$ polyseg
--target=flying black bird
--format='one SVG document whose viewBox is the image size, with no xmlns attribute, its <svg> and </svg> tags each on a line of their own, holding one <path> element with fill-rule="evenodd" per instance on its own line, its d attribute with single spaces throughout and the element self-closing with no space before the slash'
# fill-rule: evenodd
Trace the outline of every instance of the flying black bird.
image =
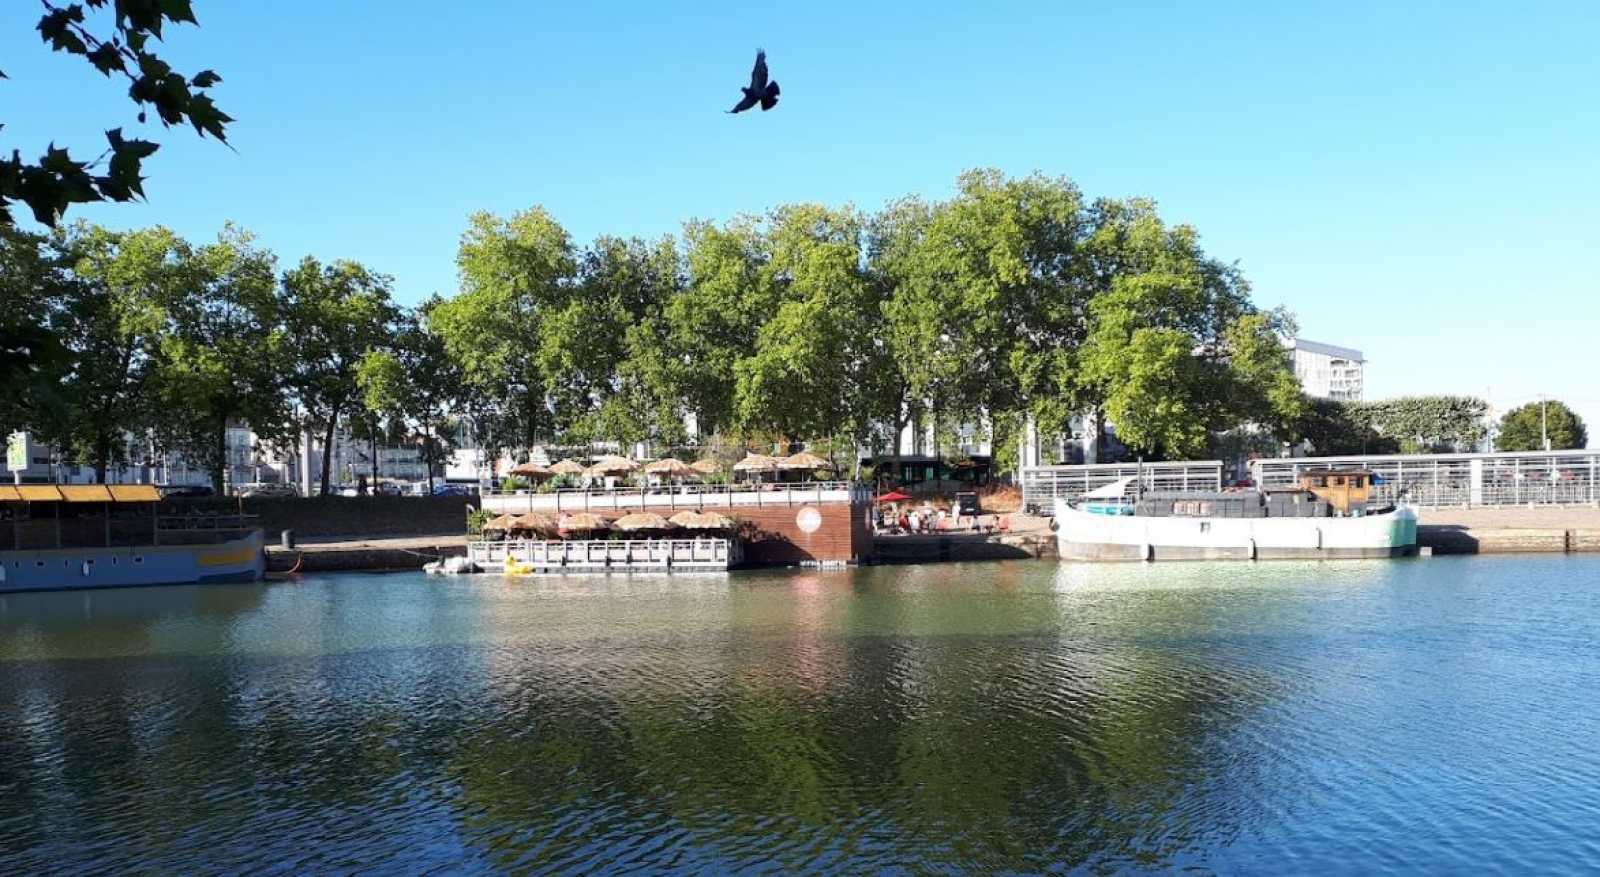
<svg viewBox="0 0 1600 877">
<path fill-rule="evenodd" d="M 741 89 L 745 96 L 729 113 L 738 113 L 749 109 L 759 102 L 763 111 L 772 109 L 777 103 L 780 92 L 778 82 L 768 80 L 768 72 L 764 51 L 758 49 L 749 87 Z"/>
</svg>

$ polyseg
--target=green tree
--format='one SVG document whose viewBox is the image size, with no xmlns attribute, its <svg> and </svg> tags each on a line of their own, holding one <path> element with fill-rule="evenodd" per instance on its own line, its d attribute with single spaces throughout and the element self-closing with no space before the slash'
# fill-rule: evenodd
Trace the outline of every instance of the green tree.
<svg viewBox="0 0 1600 877">
<path fill-rule="evenodd" d="M 707 435 L 731 429 L 737 424 L 737 364 L 755 345 L 760 328 L 776 309 L 778 296 L 763 268 L 768 258 L 758 219 L 741 217 L 720 228 L 709 223 L 693 222 L 685 227 L 687 288 L 671 298 L 663 309 L 667 387 L 683 410 L 693 414 L 700 434 Z"/>
<path fill-rule="evenodd" d="M 328 495 L 333 445 L 340 418 L 362 403 L 357 367 L 370 352 L 389 347 L 398 313 L 391 300 L 390 279 L 351 261 L 338 261 L 326 266 L 309 256 L 282 277 L 277 304 L 280 328 L 290 364 L 286 380 L 295 401 L 303 408 L 306 425 L 323 435 L 323 460 L 320 494 Z"/>
<path fill-rule="evenodd" d="M 654 389 L 667 401 L 676 396 L 670 383 L 656 383 L 661 376 L 655 370 L 660 334 L 654 329 L 663 305 L 684 286 L 676 244 L 668 237 L 654 243 L 601 236 L 578 259 L 578 277 L 572 293 L 541 325 L 538 361 L 556 425 L 570 440 L 591 441 L 607 438 L 627 442 L 680 436 L 682 415 L 675 405 L 652 404 L 649 397 Z M 641 331 L 633 330 L 649 321 L 653 325 Z M 644 362 L 627 362 L 638 355 Z"/>
<path fill-rule="evenodd" d="M 1124 443 L 1148 455 L 1189 458 L 1205 453 L 1213 435 L 1250 423 L 1285 432 L 1303 415 L 1304 403 L 1287 354 L 1278 340 L 1293 328 L 1285 313 L 1257 311 L 1249 301 L 1249 285 L 1235 268 L 1208 258 L 1200 246 L 1197 233 L 1189 226 L 1166 227 L 1148 200 L 1097 203 L 1088 249 L 1097 292 L 1088 303 L 1091 328 L 1078 358 L 1076 374 L 1062 380 L 1076 385 L 1077 396 L 1088 405 L 1105 411 Z"/>
<path fill-rule="evenodd" d="M 248 423 L 257 435 L 269 440 L 290 438 L 290 421 L 284 385 L 286 336 L 277 323 L 275 256 L 256 245 L 251 234 L 228 226 L 213 244 L 191 251 L 185 248 L 184 276 L 188 293 L 173 300 L 168 309 L 170 328 L 160 338 L 148 393 L 162 414 L 151 421 L 164 446 L 177 450 L 210 473 L 214 489 L 221 495 L 227 458 L 226 431 L 230 424 Z"/>
<path fill-rule="evenodd" d="M 544 209 L 536 207 L 503 220 L 485 212 L 472 215 L 457 254 L 461 291 L 431 310 L 428 322 L 479 397 L 479 431 L 492 447 L 529 446 L 552 434 L 556 424 L 547 395 L 548 382 L 541 368 L 543 321 L 570 299 L 577 271 L 574 249 L 567 233 Z"/>
<path fill-rule="evenodd" d="M 197 23 L 189 0 L 87 0 L 83 3 L 59 3 L 43 0 L 45 12 L 36 26 L 42 40 L 54 50 L 82 56 L 106 77 L 119 76 L 129 81 L 128 96 L 139 108 L 138 121 L 145 122 L 147 109 L 153 109 L 164 126 L 191 124 L 200 136 L 210 135 L 226 143 L 226 125 L 233 119 L 218 108 L 206 90 L 222 81 L 216 73 L 205 69 L 187 78 L 151 51 L 151 39 L 161 40 L 166 27 Z M 15 149 L 9 159 L 0 158 L 0 225 L 12 222 L 11 206 L 19 200 L 28 206 L 39 223 L 52 226 L 71 204 L 110 200 L 124 202 L 143 197 L 142 161 L 159 149 L 155 142 L 125 138 L 120 127 L 107 132 L 108 148 L 99 159 L 85 162 L 71 158 L 68 150 L 51 145 L 37 162 L 25 162 Z"/>
<path fill-rule="evenodd" d="M 1080 250 L 1085 219 L 1081 193 L 1069 180 L 1038 175 L 1009 180 L 996 170 L 966 172 L 959 180 L 957 198 L 928 210 L 925 221 L 916 202 L 891 207 L 899 216 L 888 224 L 893 236 L 878 250 L 884 266 L 877 274 L 895 278 L 895 290 L 884 307 L 891 351 L 904 372 L 909 406 L 924 408 L 940 423 L 1003 417 L 1009 413 L 1036 410 L 1062 420 L 1063 398 L 1072 398 L 1074 385 L 1061 381 L 1073 371 L 1073 357 L 1086 332 L 1085 311 L 1088 291 L 1082 282 Z"/>
<path fill-rule="evenodd" d="M 853 209 L 833 210 L 817 205 L 795 205 L 774 210 L 769 220 L 761 285 L 771 287 L 779 297 L 773 313 L 761 324 L 750 352 L 736 362 L 736 421 L 748 431 L 775 431 L 787 439 L 843 437 L 864 440 L 875 415 L 882 415 L 883 371 L 892 367 L 880 335 L 881 312 L 877 289 L 864 274 L 862 249 L 864 221 Z"/>
<path fill-rule="evenodd" d="M 1499 451 L 1533 451 L 1546 449 L 1545 438 L 1549 441 L 1548 448 L 1552 450 L 1579 449 L 1586 447 L 1588 438 L 1585 424 L 1581 418 L 1565 404 L 1555 399 L 1526 404 L 1508 411 L 1501 420 L 1495 444 Z"/>
<path fill-rule="evenodd" d="M 65 303 L 61 335 L 72 351 L 74 365 L 60 387 L 67 404 L 67 415 L 57 427 L 46 431 L 74 458 L 91 462 L 103 484 L 109 466 L 125 459 L 124 432 L 142 432 L 156 421 L 153 395 L 147 392 L 159 369 L 159 354 L 168 337 L 172 309 L 186 305 L 196 287 L 192 247 L 162 227 L 130 232 L 114 232 L 81 223 L 57 235 L 54 242 L 72 266 L 75 279 Z"/>
<path fill-rule="evenodd" d="M 1398 441 L 1377 431 L 1361 403 L 1322 399 L 1308 399 L 1299 422 L 1293 431 L 1295 437 L 1310 441 L 1313 454 L 1327 456 L 1399 453 L 1401 448 Z"/>
<path fill-rule="evenodd" d="M 1440 451 L 1464 451 L 1473 449 L 1485 438 L 1488 405 L 1482 398 L 1440 395 L 1408 397 L 1362 403 L 1359 410 L 1377 432 L 1400 443 L 1401 450 L 1407 453 L 1430 453 Z"/>
<path fill-rule="evenodd" d="M 375 415 L 401 421 L 414 430 L 427 470 L 428 491 L 432 494 L 434 473 L 443 466 L 451 450 L 449 434 L 441 428 L 459 403 L 464 389 L 461 371 L 450 357 L 442 338 L 428 328 L 429 315 L 440 306 L 440 300 L 434 297 L 402 319 L 391 348 L 369 351 L 358 368 L 357 376 L 366 409 Z"/>
<path fill-rule="evenodd" d="M 59 421 L 63 402 L 59 384 L 71 368 L 71 355 L 59 334 L 71 281 L 56 251 L 49 247 L 45 238 L 0 225 L 0 435 L 53 420 Z"/>
</svg>

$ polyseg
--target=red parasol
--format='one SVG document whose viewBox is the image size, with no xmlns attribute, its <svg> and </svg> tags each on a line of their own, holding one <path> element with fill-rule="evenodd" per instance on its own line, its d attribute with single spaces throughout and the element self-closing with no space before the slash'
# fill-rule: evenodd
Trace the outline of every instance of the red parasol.
<svg viewBox="0 0 1600 877">
<path fill-rule="evenodd" d="M 896 490 L 877 496 L 876 501 L 880 503 L 899 502 L 911 500 L 914 497 Z"/>
</svg>

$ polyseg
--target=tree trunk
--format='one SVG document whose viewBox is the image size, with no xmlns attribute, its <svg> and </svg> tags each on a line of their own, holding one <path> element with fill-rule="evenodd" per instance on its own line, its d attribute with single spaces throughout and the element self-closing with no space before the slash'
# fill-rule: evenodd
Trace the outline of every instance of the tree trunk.
<svg viewBox="0 0 1600 877">
<path fill-rule="evenodd" d="M 216 437 L 217 457 L 211 471 L 213 489 L 217 496 L 222 496 L 224 492 L 224 471 L 227 464 L 226 419 L 221 419 L 218 425 Z"/>
<path fill-rule="evenodd" d="M 94 461 L 97 483 L 106 484 L 110 453 L 110 437 L 105 434 L 96 439 L 94 451 Z"/>
<path fill-rule="evenodd" d="M 324 436 L 323 462 L 320 484 L 320 495 L 324 497 L 328 496 L 332 461 L 332 449 L 337 419 L 337 409 L 331 412 Z"/>
<path fill-rule="evenodd" d="M 378 458 L 378 448 L 376 427 L 369 433 L 371 457 L 371 474 L 372 492 L 376 495 L 379 481 L 380 470 Z"/>
<path fill-rule="evenodd" d="M 423 454 L 426 469 L 427 483 L 427 496 L 432 497 L 434 488 L 434 478 L 433 465 L 436 446 L 433 439 L 434 429 L 431 421 L 424 421 L 425 428 Z"/>
</svg>

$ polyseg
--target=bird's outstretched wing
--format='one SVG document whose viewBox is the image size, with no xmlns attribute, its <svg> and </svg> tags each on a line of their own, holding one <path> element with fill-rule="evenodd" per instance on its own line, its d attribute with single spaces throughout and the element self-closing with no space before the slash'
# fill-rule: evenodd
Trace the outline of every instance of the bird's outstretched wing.
<svg viewBox="0 0 1600 877">
<path fill-rule="evenodd" d="M 758 49 L 754 66 L 752 72 L 750 90 L 758 94 L 765 91 L 769 76 L 764 50 Z"/>
<path fill-rule="evenodd" d="M 746 93 L 745 97 L 730 110 L 726 112 L 733 113 L 737 113 L 742 112 L 751 108 L 760 100 L 760 96 L 756 93 L 752 91 Z"/>
</svg>

